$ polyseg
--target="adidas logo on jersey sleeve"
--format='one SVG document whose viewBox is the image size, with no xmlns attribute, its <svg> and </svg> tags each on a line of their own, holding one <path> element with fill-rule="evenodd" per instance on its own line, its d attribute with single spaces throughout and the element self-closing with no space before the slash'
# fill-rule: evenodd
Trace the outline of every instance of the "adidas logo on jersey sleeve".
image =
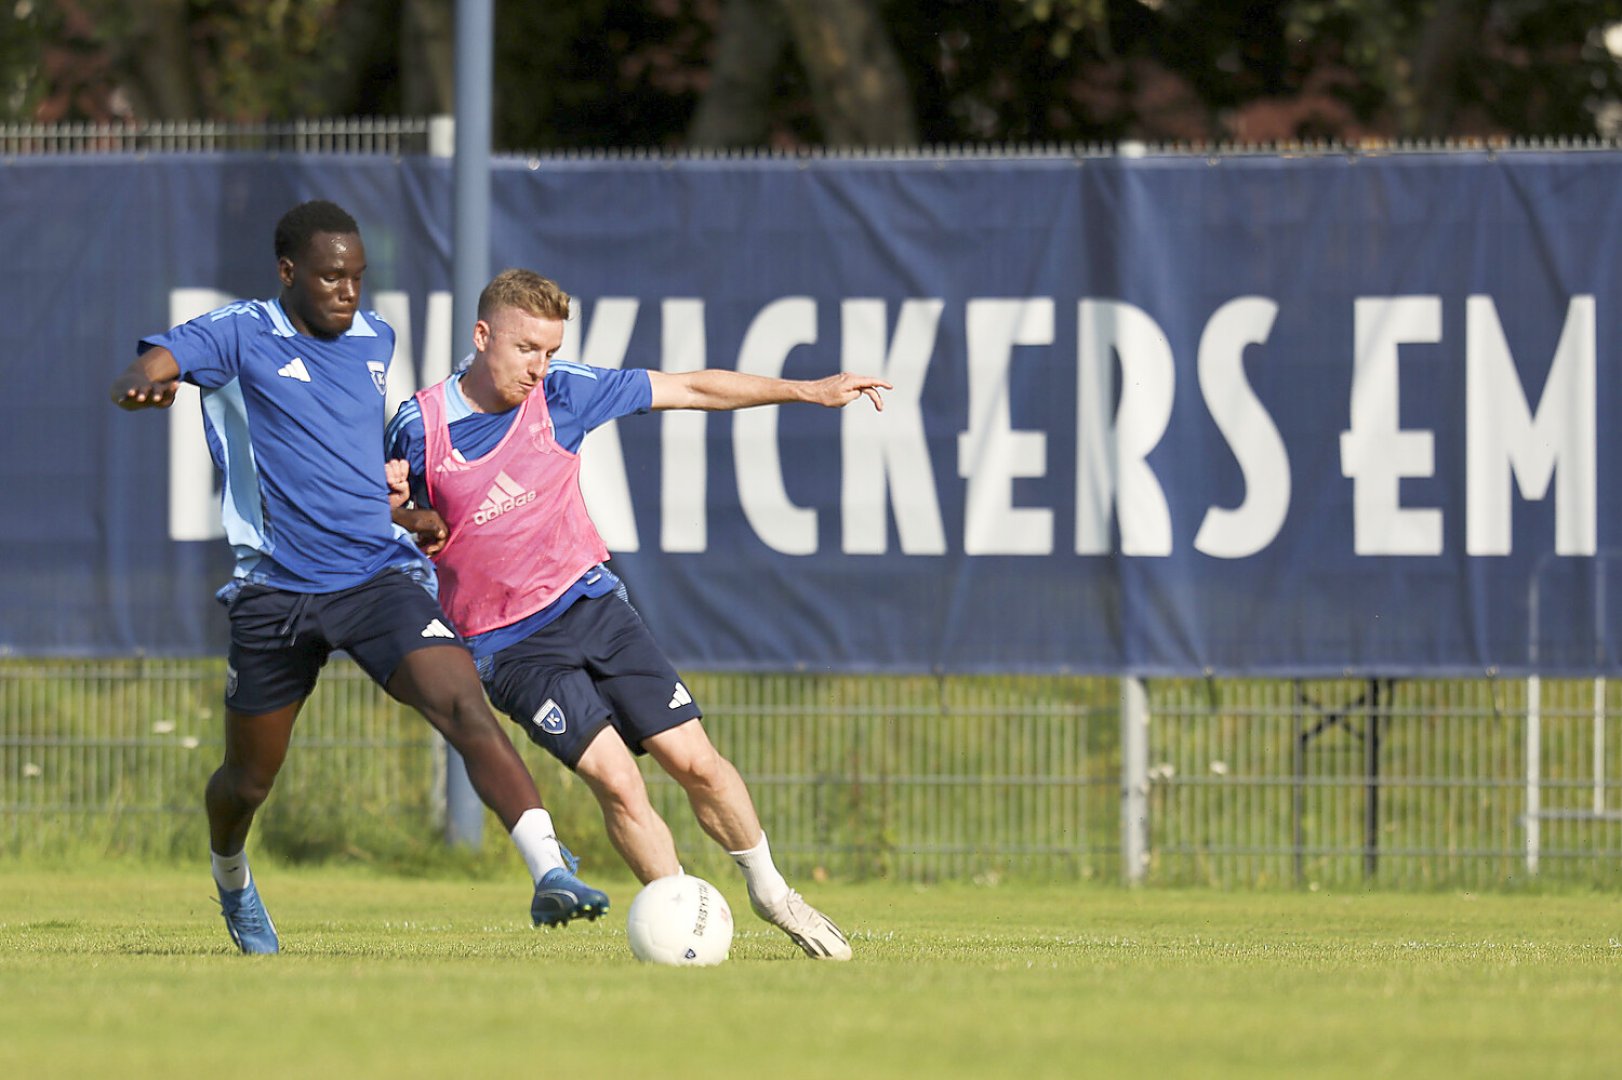
<svg viewBox="0 0 1622 1080">
<path fill-rule="evenodd" d="M 454 640 L 457 636 L 439 618 L 435 618 L 421 631 L 421 638 L 445 638 Z"/>
</svg>

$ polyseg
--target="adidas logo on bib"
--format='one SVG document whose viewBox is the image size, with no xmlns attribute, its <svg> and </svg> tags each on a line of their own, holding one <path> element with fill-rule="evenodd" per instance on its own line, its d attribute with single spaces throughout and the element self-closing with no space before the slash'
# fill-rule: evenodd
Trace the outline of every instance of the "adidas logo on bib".
<svg viewBox="0 0 1622 1080">
<path fill-rule="evenodd" d="M 502 471 L 497 477 L 484 500 L 473 516 L 473 520 L 476 525 L 482 525 L 504 513 L 531 502 L 536 498 L 535 493 L 526 489 Z"/>
</svg>

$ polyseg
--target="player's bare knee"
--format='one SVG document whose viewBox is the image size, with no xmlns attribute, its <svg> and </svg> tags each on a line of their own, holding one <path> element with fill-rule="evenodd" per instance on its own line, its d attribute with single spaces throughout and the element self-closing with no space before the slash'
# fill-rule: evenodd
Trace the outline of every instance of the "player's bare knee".
<svg viewBox="0 0 1622 1080">
<path fill-rule="evenodd" d="M 641 775 L 627 755 L 628 768 L 618 761 L 607 763 L 583 759 L 577 773 L 593 792 L 605 811 L 636 815 L 645 808 L 651 807 Z"/>
<path fill-rule="evenodd" d="M 729 765 L 714 747 L 706 747 L 701 751 L 670 762 L 667 768 L 674 779 L 688 792 L 699 790 L 718 790 L 725 786 Z"/>
<path fill-rule="evenodd" d="M 263 775 L 241 767 L 223 766 L 213 776 L 210 786 L 214 795 L 227 799 L 244 809 L 255 810 L 267 800 L 275 777 Z"/>
<path fill-rule="evenodd" d="M 503 736 L 500 727 L 480 696 L 462 695 L 443 702 L 429 705 L 420 709 L 433 726 L 459 751 L 461 742 L 474 743 Z"/>
</svg>

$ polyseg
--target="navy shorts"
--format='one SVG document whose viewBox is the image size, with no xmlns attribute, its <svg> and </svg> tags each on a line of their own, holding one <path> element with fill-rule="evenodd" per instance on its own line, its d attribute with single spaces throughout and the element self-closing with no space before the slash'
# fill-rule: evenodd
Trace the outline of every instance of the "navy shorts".
<svg viewBox="0 0 1622 1080">
<path fill-rule="evenodd" d="M 466 647 L 432 594 L 409 574 L 391 568 L 359 585 L 332 593 L 303 594 L 252 583 L 241 588 L 228 604 L 231 632 L 225 701 L 228 708 L 244 714 L 263 714 L 309 696 L 331 652 L 345 650 L 378 685 L 385 686 L 407 653 L 426 647 L 449 644 Z"/>
<path fill-rule="evenodd" d="M 634 753 L 642 754 L 644 739 L 703 715 L 698 705 L 634 608 L 616 592 L 601 597 L 576 600 L 560 617 L 527 638 L 494 654 L 483 682 L 493 704 L 522 727 L 530 739 L 573 770 L 593 738 L 610 724 Z"/>
</svg>

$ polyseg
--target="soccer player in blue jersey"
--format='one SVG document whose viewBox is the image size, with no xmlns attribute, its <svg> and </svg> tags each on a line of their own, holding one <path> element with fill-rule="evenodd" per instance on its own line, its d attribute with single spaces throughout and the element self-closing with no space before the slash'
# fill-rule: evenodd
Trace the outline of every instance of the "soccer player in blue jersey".
<svg viewBox="0 0 1622 1080">
<path fill-rule="evenodd" d="M 354 218 L 336 204 L 317 200 L 291 208 L 275 227 L 275 255 L 281 290 L 277 299 L 234 303 L 140 342 L 137 357 L 112 385 L 111 399 L 123 409 L 169 408 L 181 380 L 200 386 L 207 439 L 224 481 L 222 512 L 226 535 L 237 555 L 234 575 L 217 595 L 228 607 L 231 630 L 227 672 L 224 759 L 206 788 L 212 867 L 228 932 L 244 953 L 277 953 L 280 943 L 248 866 L 244 847 L 251 823 L 283 763 L 296 718 L 331 652 L 343 649 L 393 697 L 419 710 L 463 757 L 474 789 L 509 830 L 536 883 L 530 913 L 536 925 L 596 918 L 608 908 L 608 896 L 575 878 L 525 764 L 486 703 L 470 653 L 435 599 L 433 569 L 391 517 L 391 490 L 378 449 L 384 433 L 384 393 L 395 333 L 376 313 L 358 307 L 367 256 Z"/>
<path fill-rule="evenodd" d="M 729 852 L 743 872 L 752 908 L 814 958 L 844 960 L 852 956 L 847 938 L 831 920 L 803 900 L 776 868 L 752 799 L 736 768 L 714 748 L 700 721 L 701 709 L 632 606 L 620 581 L 602 562 L 608 556 L 579 495 L 577 450 L 588 431 L 617 417 L 666 409 L 730 410 L 797 401 L 839 408 L 865 397 L 882 409 L 883 380 L 844 373 L 819 380 L 774 379 L 721 370 L 674 373 L 636 369 L 614 370 L 552 360 L 562 343 L 570 301 L 555 283 L 525 269 L 498 274 L 481 295 L 470 366 L 402 404 L 387 430 L 389 464 L 407 463 L 413 529 L 437 560 L 445 609 L 467 636 L 490 699 L 542 747 L 582 777 L 600 803 L 610 840 L 642 883 L 682 872 L 671 833 L 652 806 L 633 754 L 647 753 L 683 787 L 702 829 Z M 443 530 L 421 521 L 430 508 L 443 520 Z"/>
</svg>

